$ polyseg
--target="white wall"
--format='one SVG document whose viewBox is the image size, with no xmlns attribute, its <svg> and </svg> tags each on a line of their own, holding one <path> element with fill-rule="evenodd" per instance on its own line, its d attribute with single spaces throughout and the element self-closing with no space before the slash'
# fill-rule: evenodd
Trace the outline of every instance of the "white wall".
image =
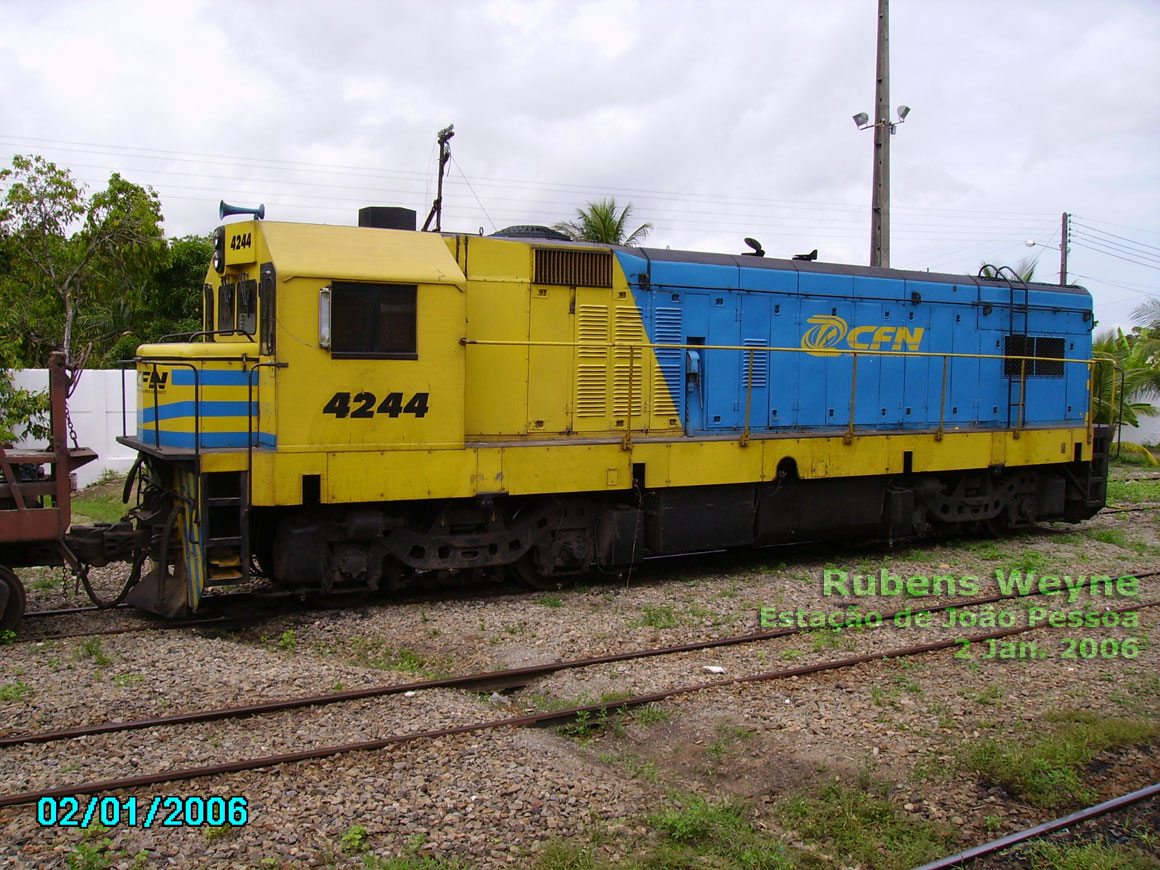
<svg viewBox="0 0 1160 870">
<path fill-rule="evenodd" d="M 1160 417 L 1138 417 L 1139 427 L 1123 426 L 1122 435 L 1123 440 L 1148 445 L 1160 445 Z"/>
<path fill-rule="evenodd" d="M 69 412 L 76 432 L 78 446 L 92 448 L 98 455 L 98 459 L 76 470 L 78 486 L 83 487 L 99 479 L 107 469 L 122 474 L 127 473 L 137 455 L 114 439 L 127 431 L 132 436 L 136 430 L 136 387 L 133 370 L 84 370 L 75 391 L 68 401 Z M 13 372 L 15 386 L 32 390 L 46 390 L 48 386 L 48 371 L 44 369 L 29 369 Z M 20 447 L 42 447 L 43 443 L 24 441 Z M 122 378 L 124 382 L 125 413 L 122 417 Z"/>
</svg>

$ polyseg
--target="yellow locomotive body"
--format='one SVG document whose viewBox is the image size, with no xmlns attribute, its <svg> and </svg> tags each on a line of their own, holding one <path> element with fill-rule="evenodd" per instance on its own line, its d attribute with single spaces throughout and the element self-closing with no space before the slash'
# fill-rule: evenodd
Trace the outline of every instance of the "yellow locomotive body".
<svg viewBox="0 0 1160 870">
<path fill-rule="evenodd" d="M 1035 354 L 1011 343 L 999 354 L 921 346 L 926 327 L 860 327 L 880 345 L 813 346 L 808 339 L 811 294 L 799 288 L 766 298 L 736 282 L 690 287 L 716 264 L 650 285 L 633 251 L 540 238 L 502 238 L 246 220 L 218 229 L 216 258 L 205 279 L 205 332 L 187 343 L 144 345 L 138 350 L 138 433 L 123 440 L 142 454 L 139 523 L 151 527 L 153 567 L 131 595 L 137 605 L 169 614 L 196 607 L 207 587 L 246 581 L 255 566 L 288 591 L 335 599 L 444 572 L 497 573 L 510 566 L 536 584 L 665 553 L 829 537 L 912 537 L 942 523 L 1084 518 L 1103 505 L 1100 479 L 1106 434 L 1087 420 L 1088 364 L 1083 342 L 1062 360 L 1066 379 L 1050 383 L 1050 408 L 1036 420 Z M 972 358 L 976 374 L 992 356 L 1007 367 L 1003 388 L 1017 399 L 984 422 L 950 412 L 957 361 Z M 733 302 L 738 324 L 747 305 L 794 306 L 794 346 L 780 346 L 768 326 L 759 345 L 720 313 Z M 816 392 L 819 372 L 829 393 L 814 422 L 795 398 L 793 425 L 780 425 L 791 400 L 777 398 L 791 376 L 804 392 Z M 895 376 L 923 391 L 919 413 L 901 393 L 889 420 L 884 396 Z M 911 289 L 879 319 L 924 309 Z M 860 301 L 848 309 L 826 303 L 827 322 L 854 322 Z M 756 276 L 780 279 L 802 269 L 783 265 Z M 652 252 L 651 275 L 664 276 L 664 252 Z M 1012 348 L 1020 350 L 1021 372 L 1011 371 Z"/>
</svg>

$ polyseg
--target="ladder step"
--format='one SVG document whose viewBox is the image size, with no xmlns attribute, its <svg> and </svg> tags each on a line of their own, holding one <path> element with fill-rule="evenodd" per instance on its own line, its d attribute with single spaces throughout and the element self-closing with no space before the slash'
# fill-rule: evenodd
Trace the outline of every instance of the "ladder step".
<svg viewBox="0 0 1160 870">
<path fill-rule="evenodd" d="M 208 537 L 205 542 L 207 548 L 215 546 L 240 546 L 242 543 L 242 536 L 230 536 L 226 537 Z"/>
<path fill-rule="evenodd" d="M 242 497 L 232 496 L 227 496 L 223 497 L 212 497 L 207 499 L 207 504 L 214 507 L 219 506 L 240 506 L 243 502 Z"/>
<path fill-rule="evenodd" d="M 221 573 L 211 571 L 205 582 L 205 587 L 211 587 L 236 584 L 245 580 L 240 571 L 235 571 L 231 573 Z"/>
</svg>

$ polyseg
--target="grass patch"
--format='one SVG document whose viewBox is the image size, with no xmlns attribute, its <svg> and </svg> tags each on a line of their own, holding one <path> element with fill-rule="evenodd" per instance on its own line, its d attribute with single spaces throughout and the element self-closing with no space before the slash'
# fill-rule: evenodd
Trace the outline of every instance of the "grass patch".
<svg viewBox="0 0 1160 870">
<path fill-rule="evenodd" d="M 999 560 L 1002 556 L 1002 552 L 998 545 L 992 540 L 975 540 L 964 544 L 963 548 L 982 559 L 992 561 Z"/>
<path fill-rule="evenodd" d="M 1006 564 L 1006 572 L 1017 571 L 1024 574 L 1031 572 L 1040 573 L 1050 567 L 1050 560 L 1047 555 L 1039 551 L 1029 549 L 1022 552 Z"/>
<path fill-rule="evenodd" d="M 844 635 L 841 628 L 815 629 L 808 634 L 814 652 L 821 652 L 832 649 L 839 648 L 848 650 L 853 648 L 854 643 L 852 639 Z"/>
<path fill-rule="evenodd" d="M 1127 549 L 1128 545 L 1127 537 L 1124 531 L 1120 529 L 1112 529 L 1089 529 L 1085 532 L 1088 538 L 1093 540 Z"/>
<path fill-rule="evenodd" d="M 642 618 L 634 625 L 661 629 L 676 628 L 679 624 L 679 620 L 672 607 L 667 605 L 657 606 L 644 605 L 642 609 Z"/>
<path fill-rule="evenodd" d="M 598 866 L 591 849 L 580 844 L 568 841 L 556 840 L 543 844 L 537 852 L 533 866 L 534 870 L 595 870 Z"/>
<path fill-rule="evenodd" d="M 628 752 L 604 752 L 599 755 L 601 762 L 609 765 L 621 767 L 631 778 L 644 780 L 655 784 L 660 782 L 660 772 L 654 762 L 645 762 Z"/>
<path fill-rule="evenodd" d="M 537 603 L 542 606 L 552 608 L 558 608 L 563 606 L 563 601 L 561 597 L 555 594 L 546 593 L 537 598 Z"/>
<path fill-rule="evenodd" d="M 646 818 L 646 822 L 655 830 L 657 844 L 640 858 L 638 866 L 648 868 L 710 868 L 721 870 L 788 870 L 795 866 L 785 846 L 758 833 L 751 824 L 749 807 L 740 800 L 711 802 L 699 796 L 677 796 L 672 805 Z"/>
<path fill-rule="evenodd" d="M 366 843 L 367 831 L 366 827 L 361 825 L 351 825 L 342 836 L 340 842 L 340 848 L 342 852 L 349 854 L 356 854 L 365 851 L 367 847 Z"/>
<path fill-rule="evenodd" d="M 449 672 L 438 663 L 431 661 L 416 651 L 406 648 L 392 648 L 379 639 L 371 639 L 355 638 L 352 643 L 352 657 L 355 663 L 371 668 L 421 674 L 433 679 L 449 676 Z"/>
<path fill-rule="evenodd" d="M 737 743 L 746 740 L 755 732 L 743 726 L 732 725 L 723 723 L 718 728 L 719 737 L 704 750 L 706 755 L 719 760 Z"/>
<path fill-rule="evenodd" d="M 111 663 L 112 659 L 109 655 L 104 652 L 99 638 L 88 638 L 82 644 L 77 655 L 78 658 L 91 658 L 95 664 L 102 667 Z"/>
<path fill-rule="evenodd" d="M 647 704 L 635 709 L 632 714 L 632 719 L 634 723 L 644 726 L 651 726 L 672 718 L 672 714 L 666 711 L 655 704 Z"/>
<path fill-rule="evenodd" d="M 988 706 L 994 705 L 1005 696 L 1004 690 L 1002 686 L 998 684 L 992 684 L 971 696 L 977 704 Z"/>
<path fill-rule="evenodd" d="M 33 693 L 33 689 L 30 685 L 20 682 L 10 684 L 0 685 L 0 702 L 9 702 L 23 699 L 29 696 Z"/>
<path fill-rule="evenodd" d="M 1148 502 L 1160 501 L 1160 479 L 1131 481 L 1109 479 L 1107 485 L 1107 501 L 1110 505 L 1121 504 L 1138 504 Z"/>
<path fill-rule="evenodd" d="M 965 767 L 985 780 L 1040 807 L 1053 808 L 1090 802 L 1096 797 L 1094 791 L 1083 782 L 1082 773 L 1097 753 L 1116 747 L 1146 742 L 1156 736 L 1158 730 L 1155 724 L 1141 720 L 1103 717 L 1083 712 L 1070 712 L 1048 716 L 1049 720 L 1067 722 L 1055 733 L 1033 743 L 1022 737 L 1002 742 L 989 739 L 968 749 L 963 760 Z"/>
<path fill-rule="evenodd" d="M 619 737 L 625 736 L 626 732 L 624 722 L 628 714 L 626 708 L 622 707 L 614 710 L 602 709 L 595 712 L 585 711 L 578 712 L 573 723 L 559 726 L 555 731 L 562 736 L 571 737 L 583 742 L 591 739 L 597 735 L 607 731 Z"/>
<path fill-rule="evenodd" d="M 366 870 L 469 870 L 473 865 L 465 863 L 457 859 L 447 859 L 433 856 L 412 854 L 390 857 L 380 857 L 368 854 L 362 856 L 362 867 Z"/>
<path fill-rule="evenodd" d="M 1048 842 L 1038 842 L 1030 845 L 1022 852 L 1030 859 L 1033 870 L 1155 870 L 1160 867 L 1160 862 L 1127 845 L 1113 845 L 1097 842 L 1078 844 L 1074 843 L 1062 845 Z"/>
<path fill-rule="evenodd" d="M 122 519 L 129 507 L 122 502 L 123 478 L 115 477 L 108 479 L 103 479 L 79 492 L 72 498 L 72 513 L 74 522 L 82 522 L 87 519 L 97 522 L 116 523 Z"/>
<path fill-rule="evenodd" d="M 858 788 L 833 783 L 815 794 L 791 797 L 777 807 L 779 818 L 794 829 L 798 836 L 815 847 L 802 855 L 801 866 L 811 868 L 828 868 L 842 865 L 894 870 L 912 867 L 946 854 L 954 842 L 955 831 L 950 827 L 917 820 L 898 810 L 883 795 L 883 789 L 864 777 Z"/>
</svg>

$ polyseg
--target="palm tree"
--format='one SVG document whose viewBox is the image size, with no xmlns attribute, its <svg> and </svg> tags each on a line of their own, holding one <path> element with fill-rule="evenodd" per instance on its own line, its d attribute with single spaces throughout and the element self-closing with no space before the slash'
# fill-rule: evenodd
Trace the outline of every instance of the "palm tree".
<svg viewBox="0 0 1160 870">
<path fill-rule="evenodd" d="M 1116 424 L 1120 419 L 1125 424 L 1138 427 L 1140 418 L 1160 416 L 1160 411 L 1152 403 L 1160 394 L 1160 339 L 1153 338 L 1138 328 L 1127 334 L 1121 330 L 1109 331 L 1095 337 L 1093 344 L 1093 358 L 1109 361 L 1095 366 L 1091 413 L 1094 423 Z M 1160 461 L 1146 448 L 1141 445 L 1120 440 L 1120 448 L 1126 452 L 1145 457 L 1151 464 L 1158 465 Z"/>
<path fill-rule="evenodd" d="M 639 245 L 653 228 L 651 223 L 643 223 L 631 233 L 627 233 L 627 227 L 632 208 L 631 202 L 619 211 L 615 199 L 611 197 L 596 203 L 589 202 L 586 208 L 578 209 L 575 220 L 559 222 L 553 228 L 563 233 L 573 240 L 617 245 L 632 246 Z"/>
<path fill-rule="evenodd" d="M 1034 274 L 1039 258 L 1029 257 L 1023 259 L 1014 267 L 997 267 L 991 264 L 982 264 L 979 271 L 979 276 L 986 279 L 1003 280 L 1017 280 L 1024 283 L 1031 283 L 1034 279 Z M 1014 279 L 1010 273 L 1014 271 Z"/>
<path fill-rule="evenodd" d="M 1160 297 L 1151 296 L 1133 310 L 1133 317 L 1137 322 L 1142 324 L 1145 331 L 1151 333 L 1150 337 L 1160 339 Z"/>
</svg>

